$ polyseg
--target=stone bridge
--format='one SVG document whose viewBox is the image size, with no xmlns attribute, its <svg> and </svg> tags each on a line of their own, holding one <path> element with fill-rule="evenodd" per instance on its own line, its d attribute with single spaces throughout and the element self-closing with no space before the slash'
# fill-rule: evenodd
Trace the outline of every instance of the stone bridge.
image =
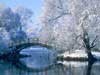
<svg viewBox="0 0 100 75">
<path fill-rule="evenodd" d="M 53 47 L 51 46 L 46 44 L 40 43 L 38 43 L 38 41 L 34 39 L 26 39 L 26 40 L 15 43 L 11 43 L 9 47 L 10 50 L 15 52 L 19 52 L 23 49 L 33 46 L 40 46 L 50 49 Z"/>
<path fill-rule="evenodd" d="M 23 49 L 33 46 L 39 46 L 44 47 L 50 49 L 52 49 L 52 47 L 46 44 L 38 43 L 37 40 L 33 39 L 25 39 L 27 40 L 16 42 L 17 43 L 11 42 L 10 42 L 9 46 L 8 51 L 0 55 L 0 58 L 10 57 L 9 58 L 13 56 L 19 55 L 20 51 Z"/>
</svg>

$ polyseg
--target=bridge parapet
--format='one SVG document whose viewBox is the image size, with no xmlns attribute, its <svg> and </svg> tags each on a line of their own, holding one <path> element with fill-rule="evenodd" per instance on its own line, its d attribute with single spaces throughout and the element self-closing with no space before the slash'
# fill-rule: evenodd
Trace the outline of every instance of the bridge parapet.
<svg viewBox="0 0 100 75">
<path fill-rule="evenodd" d="M 30 38 L 28 38 L 25 40 L 15 42 L 11 41 L 10 40 L 9 47 L 13 47 L 17 45 L 28 43 L 38 43 L 38 40 L 33 38 L 28 39 Z"/>
</svg>

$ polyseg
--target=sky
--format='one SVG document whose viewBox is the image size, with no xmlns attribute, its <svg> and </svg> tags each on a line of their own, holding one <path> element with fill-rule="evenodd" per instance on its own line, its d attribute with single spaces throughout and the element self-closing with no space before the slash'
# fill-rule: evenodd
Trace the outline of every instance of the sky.
<svg viewBox="0 0 100 75">
<path fill-rule="evenodd" d="M 40 15 L 42 10 L 42 6 L 43 2 L 42 1 L 44 0 L 0 0 L 0 4 L 4 5 L 4 6 L 13 8 L 17 6 L 21 6 L 29 9 L 33 11 L 34 15 L 33 14 L 34 19 L 33 17 L 34 21 L 37 21 L 39 16 Z"/>
</svg>

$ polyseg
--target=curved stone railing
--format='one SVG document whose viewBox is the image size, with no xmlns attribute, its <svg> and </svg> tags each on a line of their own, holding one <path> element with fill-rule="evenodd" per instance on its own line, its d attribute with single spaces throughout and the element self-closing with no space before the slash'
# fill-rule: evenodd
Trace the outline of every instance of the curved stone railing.
<svg viewBox="0 0 100 75">
<path fill-rule="evenodd" d="M 11 52 L 9 53 L 18 53 L 23 49 L 27 48 L 31 46 L 36 46 L 36 45 L 40 46 L 51 49 L 53 47 L 46 44 L 39 43 L 37 39 L 25 39 L 27 40 L 16 42 L 17 43 L 11 42 L 10 43 L 9 48 Z"/>
</svg>

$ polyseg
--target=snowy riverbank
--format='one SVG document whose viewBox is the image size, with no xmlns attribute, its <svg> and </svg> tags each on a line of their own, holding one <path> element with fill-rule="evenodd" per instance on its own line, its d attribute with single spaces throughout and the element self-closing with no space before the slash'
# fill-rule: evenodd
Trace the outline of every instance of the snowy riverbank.
<svg viewBox="0 0 100 75">
<path fill-rule="evenodd" d="M 76 50 L 70 53 L 68 51 L 63 53 L 63 54 L 58 55 L 58 61 L 59 59 L 62 60 L 77 60 L 75 61 L 79 60 L 83 61 L 87 61 L 88 59 L 87 53 L 83 50 Z M 92 52 L 93 56 L 96 58 L 98 59 L 96 60 L 100 60 L 100 52 Z"/>
</svg>

